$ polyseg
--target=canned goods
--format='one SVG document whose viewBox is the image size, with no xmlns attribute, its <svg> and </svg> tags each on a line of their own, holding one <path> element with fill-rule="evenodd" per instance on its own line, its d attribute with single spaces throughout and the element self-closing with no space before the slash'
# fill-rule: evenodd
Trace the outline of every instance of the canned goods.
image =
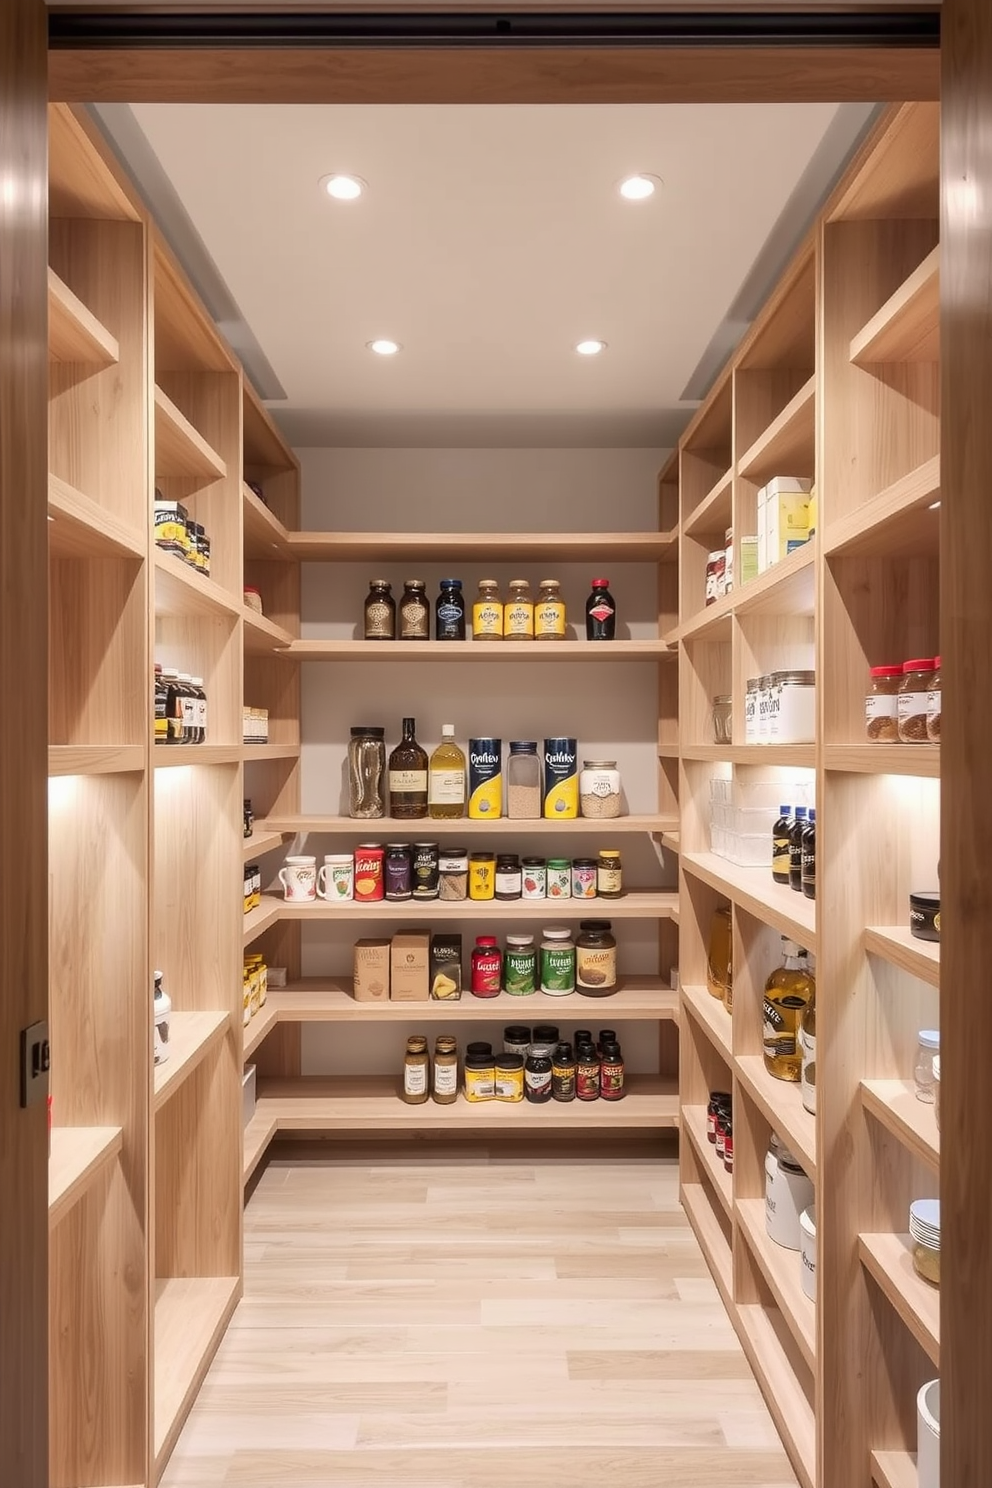
<svg viewBox="0 0 992 1488">
<path fill-rule="evenodd" d="M 412 872 L 411 851 L 406 843 L 390 843 L 386 845 L 384 860 L 384 898 L 393 901 L 406 900 L 412 898 Z"/>
<path fill-rule="evenodd" d="M 549 859 L 547 861 L 547 897 L 556 899 L 570 898 L 572 890 L 571 877 L 571 861 L 567 859 Z"/>
<path fill-rule="evenodd" d="M 439 895 L 439 846 L 437 842 L 418 842 L 413 845 L 412 866 L 412 898 L 419 900 L 430 900 L 437 899 Z"/>
<path fill-rule="evenodd" d="M 544 740 L 543 816 L 548 819 L 576 819 L 579 814 L 579 786 L 577 762 L 577 742 L 575 738 L 556 736 Z"/>
<path fill-rule="evenodd" d="M 355 900 L 359 902 L 369 902 L 384 900 L 384 847 L 379 843 L 365 843 L 358 846 L 355 856 Z"/>
<path fill-rule="evenodd" d="M 502 811 L 502 741 L 496 737 L 469 739 L 469 789 L 468 818 L 486 820 L 500 818 Z"/>
</svg>

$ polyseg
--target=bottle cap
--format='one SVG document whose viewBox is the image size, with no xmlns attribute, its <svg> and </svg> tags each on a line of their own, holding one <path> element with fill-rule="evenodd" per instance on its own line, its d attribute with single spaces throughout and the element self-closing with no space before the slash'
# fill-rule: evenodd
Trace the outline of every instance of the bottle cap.
<svg viewBox="0 0 992 1488">
<path fill-rule="evenodd" d="M 593 578 L 591 582 L 594 588 L 602 587 L 609 588 L 609 580 L 606 578 Z"/>
<path fill-rule="evenodd" d="M 933 670 L 934 664 L 934 658 L 919 658 L 908 660 L 903 663 L 902 670 L 903 674 L 919 671 Z"/>
<path fill-rule="evenodd" d="M 461 579 L 455 578 L 442 578 L 439 582 L 441 587 L 451 587 L 460 588 L 462 587 L 462 583 Z"/>
<path fill-rule="evenodd" d="M 454 737 L 454 724 L 443 724 L 441 732 L 443 737 Z"/>
<path fill-rule="evenodd" d="M 883 665 L 870 668 L 870 675 L 873 677 L 890 677 L 902 674 L 903 669 L 901 665 L 889 666 L 891 665 Z"/>
</svg>

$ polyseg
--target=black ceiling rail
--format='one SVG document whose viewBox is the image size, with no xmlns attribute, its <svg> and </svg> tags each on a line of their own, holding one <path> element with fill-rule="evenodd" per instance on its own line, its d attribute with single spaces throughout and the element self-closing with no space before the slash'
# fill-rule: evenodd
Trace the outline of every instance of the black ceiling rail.
<svg viewBox="0 0 992 1488">
<path fill-rule="evenodd" d="M 874 47 L 939 48 L 939 11 L 709 13 L 675 12 L 653 13 L 439 13 L 389 14 L 235 13 L 231 12 L 155 14 L 122 10 L 91 12 L 50 10 L 49 37 L 52 49 L 197 49 L 434 47 L 485 48 L 513 47 L 692 48 L 718 47 L 759 48 L 832 46 L 870 49 Z"/>
</svg>

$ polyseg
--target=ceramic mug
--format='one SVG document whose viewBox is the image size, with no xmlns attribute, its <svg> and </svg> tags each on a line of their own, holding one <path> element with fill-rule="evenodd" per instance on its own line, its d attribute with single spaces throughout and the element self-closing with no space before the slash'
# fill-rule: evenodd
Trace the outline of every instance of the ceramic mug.
<svg viewBox="0 0 992 1488">
<path fill-rule="evenodd" d="M 277 875 L 284 888 L 285 900 L 293 902 L 305 902 L 314 901 L 316 897 L 316 858 L 312 856 L 289 856 Z"/>
<path fill-rule="evenodd" d="M 354 857 L 350 854 L 330 854 L 325 856 L 324 861 L 317 874 L 317 893 L 322 899 L 332 902 L 339 902 L 354 899 Z"/>
</svg>

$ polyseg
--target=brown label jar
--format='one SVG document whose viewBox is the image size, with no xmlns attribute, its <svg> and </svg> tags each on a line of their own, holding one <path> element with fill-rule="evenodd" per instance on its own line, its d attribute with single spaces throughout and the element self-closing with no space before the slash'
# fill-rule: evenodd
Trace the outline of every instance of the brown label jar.
<svg viewBox="0 0 992 1488">
<path fill-rule="evenodd" d="M 437 1036 L 433 1063 L 432 1096 L 436 1104 L 452 1104 L 457 1100 L 458 1090 L 458 1065 L 456 1039 L 451 1036 Z"/>
<path fill-rule="evenodd" d="M 369 593 L 365 601 L 364 612 L 364 635 L 366 640 L 391 640 L 395 638 L 396 618 L 396 607 L 391 591 L 391 584 L 383 579 L 372 579 L 370 583 Z"/>
<path fill-rule="evenodd" d="M 622 874 L 622 863 L 620 851 L 611 849 L 600 849 L 597 861 L 597 898 L 621 898 L 623 891 Z"/>
<path fill-rule="evenodd" d="M 430 631 L 430 605 L 426 596 L 426 582 L 417 578 L 404 581 L 404 589 L 399 608 L 399 639 L 404 640 L 428 640 Z"/>
<path fill-rule="evenodd" d="M 429 1057 L 427 1051 L 427 1039 L 422 1036 L 412 1036 L 407 1039 L 405 1060 L 404 1061 L 402 1099 L 408 1104 L 421 1104 L 428 1100 L 430 1093 Z"/>
<path fill-rule="evenodd" d="M 604 920 L 582 920 L 580 924 L 580 933 L 576 942 L 576 990 L 582 995 L 592 997 L 603 997 L 613 994 L 617 990 L 616 941 L 611 932 L 611 922 Z"/>
</svg>

